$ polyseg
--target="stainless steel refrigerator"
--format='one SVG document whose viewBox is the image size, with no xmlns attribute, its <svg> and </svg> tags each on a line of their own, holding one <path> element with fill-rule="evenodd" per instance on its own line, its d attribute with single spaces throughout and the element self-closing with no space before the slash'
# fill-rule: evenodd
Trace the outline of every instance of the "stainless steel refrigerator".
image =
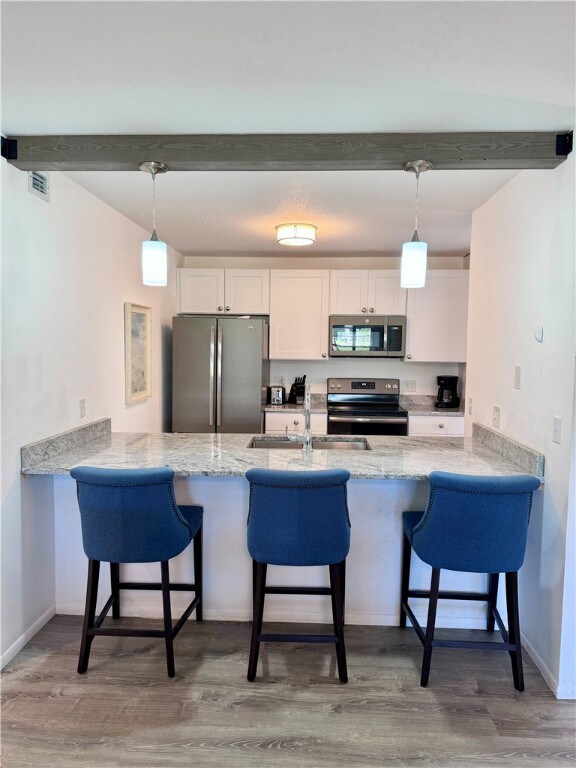
<svg viewBox="0 0 576 768">
<path fill-rule="evenodd" d="M 234 317 L 178 316 L 173 318 L 173 383 L 172 428 L 173 432 L 203 432 L 262 433 L 263 416 L 262 409 L 269 377 L 268 338 L 269 325 L 267 317 Z"/>
</svg>

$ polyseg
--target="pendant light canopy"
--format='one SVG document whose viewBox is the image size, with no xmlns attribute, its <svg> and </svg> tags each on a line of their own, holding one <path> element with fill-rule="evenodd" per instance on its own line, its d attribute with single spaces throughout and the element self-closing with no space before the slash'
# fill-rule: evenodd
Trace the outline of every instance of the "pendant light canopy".
<svg viewBox="0 0 576 768">
<path fill-rule="evenodd" d="M 427 259 L 427 243 L 419 241 L 418 231 L 419 174 L 433 168 L 432 163 L 424 160 L 407 162 L 404 166 L 405 171 L 416 173 L 416 194 L 415 227 L 411 241 L 404 243 L 402 248 L 401 267 L 401 288 L 419 288 L 425 286 Z"/>
<path fill-rule="evenodd" d="M 315 241 L 317 227 L 315 225 L 300 223 L 290 223 L 276 226 L 276 231 L 277 241 L 279 244 L 293 246 L 301 246 L 313 244 Z"/>
<path fill-rule="evenodd" d="M 153 161 L 140 164 L 139 169 L 152 175 L 153 195 L 153 229 L 150 239 L 142 243 L 142 279 L 144 285 L 155 286 L 167 286 L 167 246 L 165 242 L 159 240 L 156 233 L 156 214 L 155 181 L 156 175 L 166 173 L 168 168 L 165 164 Z"/>
</svg>

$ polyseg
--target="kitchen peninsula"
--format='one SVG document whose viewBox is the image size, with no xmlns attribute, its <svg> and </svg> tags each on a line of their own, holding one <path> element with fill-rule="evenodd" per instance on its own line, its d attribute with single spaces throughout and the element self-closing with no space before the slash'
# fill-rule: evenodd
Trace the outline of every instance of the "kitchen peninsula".
<svg viewBox="0 0 576 768">
<path fill-rule="evenodd" d="M 170 465 L 174 470 L 177 502 L 204 505 L 205 586 L 205 615 L 206 619 L 247 620 L 251 617 L 251 566 L 245 543 L 249 485 L 243 475 L 251 467 L 301 471 L 344 467 L 351 472 L 348 495 L 352 532 L 347 581 L 347 619 L 349 623 L 395 625 L 398 618 L 402 510 L 424 508 L 428 492 L 427 475 L 434 470 L 486 475 L 544 474 L 544 457 L 476 424 L 473 438 L 367 437 L 370 450 L 314 450 L 308 455 L 299 450 L 248 448 L 253 434 L 171 434 L 111 433 L 107 418 L 90 426 L 22 448 L 22 472 L 30 483 L 48 481 L 38 476 L 54 476 L 55 545 L 56 549 L 56 612 L 82 614 L 86 561 L 82 548 L 75 484 L 67 474 L 77 464 L 123 468 Z M 319 597 L 271 598 L 267 618 L 304 621 L 330 620 L 329 605 Z M 482 626 L 484 606 L 454 605 L 438 615 L 441 626 Z M 124 600 L 127 615 L 155 616 L 157 601 L 146 592 Z M 482 577 L 472 574 L 447 573 L 446 587 L 477 590 Z M 192 557 L 187 550 L 174 561 L 174 579 L 183 580 L 191 575 Z M 295 575 L 303 583 L 324 583 L 324 569 L 308 569 Z M 272 573 L 276 584 L 295 583 L 294 569 L 273 568 Z M 154 572 L 152 564 L 133 566 L 134 578 L 150 578 Z M 423 585 L 428 574 L 425 565 L 415 569 L 415 580 Z"/>
</svg>

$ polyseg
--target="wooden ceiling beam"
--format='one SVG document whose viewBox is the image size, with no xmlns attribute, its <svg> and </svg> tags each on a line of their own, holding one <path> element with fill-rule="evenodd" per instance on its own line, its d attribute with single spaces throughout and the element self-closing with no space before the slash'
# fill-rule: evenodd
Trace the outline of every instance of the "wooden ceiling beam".
<svg viewBox="0 0 576 768">
<path fill-rule="evenodd" d="M 152 160 L 166 164 L 170 171 L 326 171 L 359 170 L 402 170 L 406 162 L 422 159 L 431 161 L 435 170 L 506 169 L 552 169 L 562 162 L 572 149 L 572 134 L 567 132 L 472 132 L 468 133 L 428 133 L 420 134 L 380 133 L 188 135 L 95 135 L 17 136 L 5 137 L 2 143 L 2 153 L 9 163 L 23 170 L 50 171 L 136 171 L 141 163 Z"/>
</svg>

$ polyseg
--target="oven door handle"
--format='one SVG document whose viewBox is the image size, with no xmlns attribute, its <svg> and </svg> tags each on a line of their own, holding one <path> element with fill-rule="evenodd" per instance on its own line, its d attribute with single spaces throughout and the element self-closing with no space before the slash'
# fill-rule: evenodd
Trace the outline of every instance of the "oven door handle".
<svg viewBox="0 0 576 768">
<path fill-rule="evenodd" d="M 398 424 L 405 424 L 409 421 L 407 417 L 358 417 L 336 416 L 332 416 L 328 415 L 328 421 L 332 422 L 355 423 L 375 423 Z"/>
</svg>

